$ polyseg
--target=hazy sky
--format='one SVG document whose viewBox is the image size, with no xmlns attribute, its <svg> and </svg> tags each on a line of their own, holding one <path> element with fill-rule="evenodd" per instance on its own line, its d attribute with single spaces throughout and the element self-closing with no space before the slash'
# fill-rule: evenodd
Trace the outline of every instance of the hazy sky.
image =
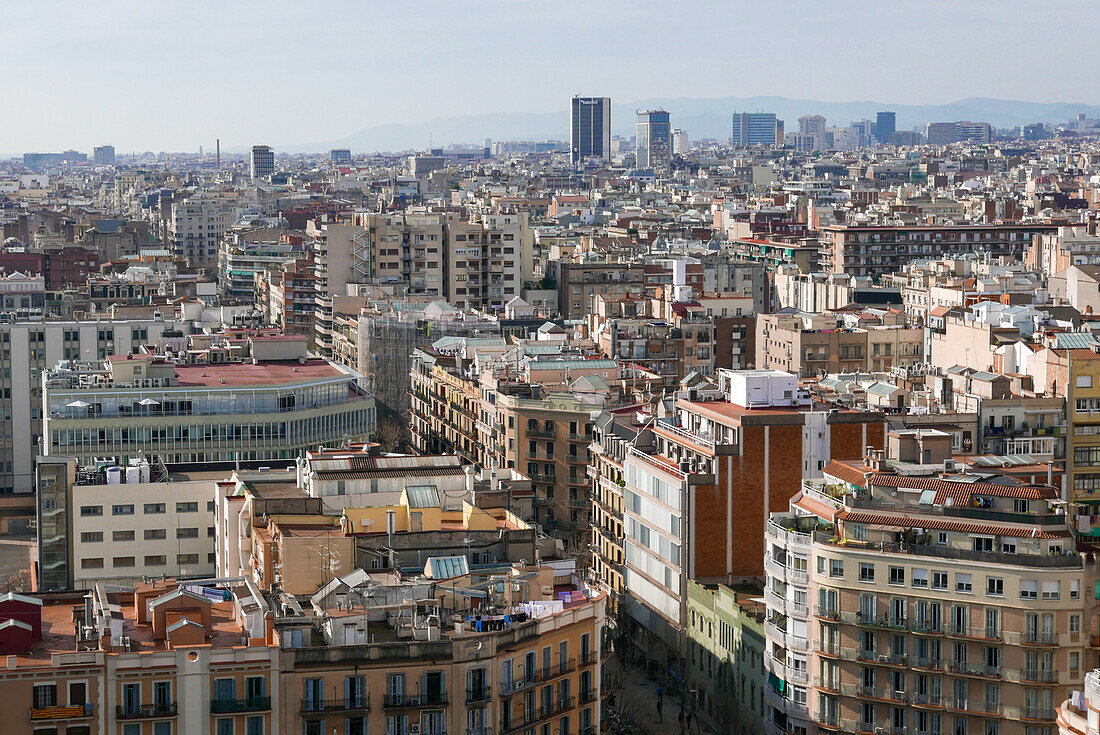
<svg viewBox="0 0 1100 735">
<path fill-rule="evenodd" d="M 481 1 L 389 0 L 284 1 L 204 0 L 3 0 L 0 151 L 82 149 L 109 142 L 120 151 L 211 149 L 217 136 L 225 146 L 265 142 L 275 145 L 329 141 L 385 122 L 414 123 L 449 115 L 491 112 L 564 110 L 572 93 L 605 94 L 623 102 L 653 97 L 708 97 L 773 95 L 838 101 L 867 99 L 888 103 L 938 104 L 969 96 L 1092 103 L 1100 100 L 1091 72 L 1100 60 L 1100 46 L 1094 39 L 1100 4 L 1080 1 L 952 0 L 767 0 L 602 2 L 598 0 Z"/>
</svg>

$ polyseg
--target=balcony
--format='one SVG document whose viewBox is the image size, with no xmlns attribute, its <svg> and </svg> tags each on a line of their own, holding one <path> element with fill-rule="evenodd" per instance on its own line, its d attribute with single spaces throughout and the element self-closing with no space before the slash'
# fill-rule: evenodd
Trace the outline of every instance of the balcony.
<svg viewBox="0 0 1100 735">
<path fill-rule="evenodd" d="M 86 703 L 82 705 L 62 706 L 57 705 L 30 708 L 30 718 L 31 722 L 42 721 L 53 721 L 88 718 L 92 717 L 94 710 L 92 703 Z"/>
<path fill-rule="evenodd" d="M 389 709 L 412 708 L 439 706 L 447 705 L 448 700 L 446 692 L 434 692 L 427 694 L 411 695 L 405 694 L 387 693 L 384 698 L 383 707 Z"/>
<path fill-rule="evenodd" d="M 986 641 L 991 641 L 1000 640 L 1001 636 L 1000 632 L 997 628 L 989 627 L 977 627 L 957 626 L 949 623 L 943 626 L 944 632 L 947 636 L 952 637 L 965 638 Z"/>
<path fill-rule="evenodd" d="M 579 701 L 582 703 L 587 703 L 595 701 L 597 697 L 597 693 L 596 688 L 591 688 L 582 689 L 579 695 Z"/>
<path fill-rule="evenodd" d="M 488 701 L 491 696 L 491 689 L 487 684 L 480 687 L 467 688 L 466 693 L 466 703 L 469 704 L 480 703 Z"/>
<path fill-rule="evenodd" d="M 226 699 L 216 698 L 211 700 L 211 714 L 223 714 L 270 710 L 271 706 L 270 697 L 253 697 L 242 699 Z"/>
<path fill-rule="evenodd" d="M 1023 669 L 1021 672 L 1021 680 L 1025 682 L 1034 683 L 1058 683 L 1058 672 L 1053 670 L 1041 669 Z"/>
<path fill-rule="evenodd" d="M 347 698 L 336 698 L 302 699 L 300 712 L 304 717 L 313 714 L 318 714 L 342 712 L 364 712 L 370 710 L 370 695 L 368 693 L 362 696 Z"/>
<path fill-rule="evenodd" d="M 1002 669 L 998 666 L 989 666 L 959 661 L 949 661 L 947 665 L 947 669 L 950 673 L 987 678 L 1000 678 Z"/>
<path fill-rule="evenodd" d="M 177 716 L 177 703 L 175 701 L 148 705 L 130 706 L 116 706 L 116 719 L 120 720 L 158 718 L 163 717 Z"/>
<path fill-rule="evenodd" d="M 1047 721 L 1053 721 L 1056 717 L 1056 712 L 1054 708 L 1034 706 L 1026 706 L 1023 710 L 1023 718 L 1028 720 Z"/>
</svg>

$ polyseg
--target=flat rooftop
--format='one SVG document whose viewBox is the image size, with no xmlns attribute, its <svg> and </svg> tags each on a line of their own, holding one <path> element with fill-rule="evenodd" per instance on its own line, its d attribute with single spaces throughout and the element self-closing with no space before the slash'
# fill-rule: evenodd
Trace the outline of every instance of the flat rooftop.
<svg viewBox="0 0 1100 735">
<path fill-rule="evenodd" d="M 192 387 L 205 386 L 214 388 L 230 386 L 267 386 L 289 384 L 313 380 L 339 377 L 346 374 L 323 359 L 309 359 L 303 364 L 295 360 L 262 362 L 258 364 L 244 363 L 179 365 L 175 367 L 180 387 Z"/>
</svg>

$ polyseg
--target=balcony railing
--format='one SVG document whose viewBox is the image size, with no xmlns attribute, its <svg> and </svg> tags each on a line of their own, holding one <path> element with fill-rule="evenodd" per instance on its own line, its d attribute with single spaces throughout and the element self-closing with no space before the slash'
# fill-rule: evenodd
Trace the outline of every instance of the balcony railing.
<svg viewBox="0 0 1100 735">
<path fill-rule="evenodd" d="M 1048 683 L 1057 683 L 1058 679 L 1058 672 L 1053 670 L 1041 669 L 1024 669 L 1021 673 L 1022 680 L 1027 682 Z"/>
<path fill-rule="evenodd" d="M 265 696 L 263 697 L 251 697 L 243 699 L 228 699 L 216 698 L 211 700 L 211 712 L 217 714 L 257 711 L 269 710 L 271 706 L 270 697 Z"/>
<path fill-rule="evenodd" d="M 177 703 L 174 701 L 147 705 L 131 706 L 116 706 L 116 719 L 134 719 L 153 718 L 175 716 L 177 713 Z"/>
<path fill-rule="evenodd" d="M 370 709 L 370 696 L 367 692 L 364 696 L 345 698 L 341 697 L 308 699 L 304 698 L 301 702 L 301 714 L 348 711 L 365 711 Z"/>
<path fill-rule="evenodd" d="M 487 701 L 491 695 L 491 689 L 487 684 L 480 687 L 467 688 L 466 693 L 466 702 L 469 704 Z"/>
<path fill-rule="evenodd" d="M 412 695 L 406 694 L 386 693 L 383 706 L 386 708 L 413 708 L 433 706 L 441 706 L 447 704 L 447 696 L 445 692 L 433 692 L 435 693 Z"/>
</svg>

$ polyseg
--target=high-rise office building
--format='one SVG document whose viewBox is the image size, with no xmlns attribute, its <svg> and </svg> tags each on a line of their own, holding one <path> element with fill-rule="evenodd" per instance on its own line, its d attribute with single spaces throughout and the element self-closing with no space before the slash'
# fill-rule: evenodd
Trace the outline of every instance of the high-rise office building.
<svg viewBox="0 0 1100 735">
<path fill-rule="evenodd" d="M 94 162 L 99 165 L 115 165 L 115 150 L 113 146 L 107 145 L 94 147 L 93 156 Z"/>
<path fill-rule="evenodd" d="M 265 145 L 256 145 L 251 148 L 250 170 L 252 179 L 260 177 L 268 176 L 274 173 L 274 165 L 275 157 L 272 147 Z"/>
<path fill-rule="evenodd" d="M 687 132 L 681 129 L 675 129 L 672 133 L 672 153 L 675 155 L 681 155 L 687 152 L 690 148 L 690 140 Z"/>
<path fill-rule="evenodd" d="M 669 112 L 662 110 L 651 110 L 638 113 L 636 127 L 636 163 L 639 168 L 651 168 L 657 170 L 668 170 L 670 164 L 672 143 Z"/>
<path fill-rule="evenodd" d="M 826 117 L 819 115 L 807 115 L 799 118 L 799 148 L 805 150 L 813 150 L 818 151 L 826 149 Z"/>
<path fill-rule="evenodd" d="M 877 113 L 874 134 L 877 141 L 883 143 L 888 143 L 896 130 L 896 113 L 892 111 L 882 111 Z"/>
<path fill-rule="evenodd" d="M 331 149 L 330 154 L 330 158 L 333 163 L 350 163 L 352 159 L 350 149 L 344 148 L 338 148 L 336 149 Z"/>
<path fill-rule="evenodd" d="M 609 97 L 587 97 L 573 96 L 571 107 L 571 161 L 576 163 L 586 158 L 594 157 L 610 159 L 611 129 L 611 101 Z"/>
<path fill-rule="evenodd" d="M 778 121 L 774 113 L 734 113 L 732 117 L 732 129 L 731 142 L 734 147 L 741 148 L 756 145 L 776 145 L 782 143 L 782 122 Z"/>
</svg>

